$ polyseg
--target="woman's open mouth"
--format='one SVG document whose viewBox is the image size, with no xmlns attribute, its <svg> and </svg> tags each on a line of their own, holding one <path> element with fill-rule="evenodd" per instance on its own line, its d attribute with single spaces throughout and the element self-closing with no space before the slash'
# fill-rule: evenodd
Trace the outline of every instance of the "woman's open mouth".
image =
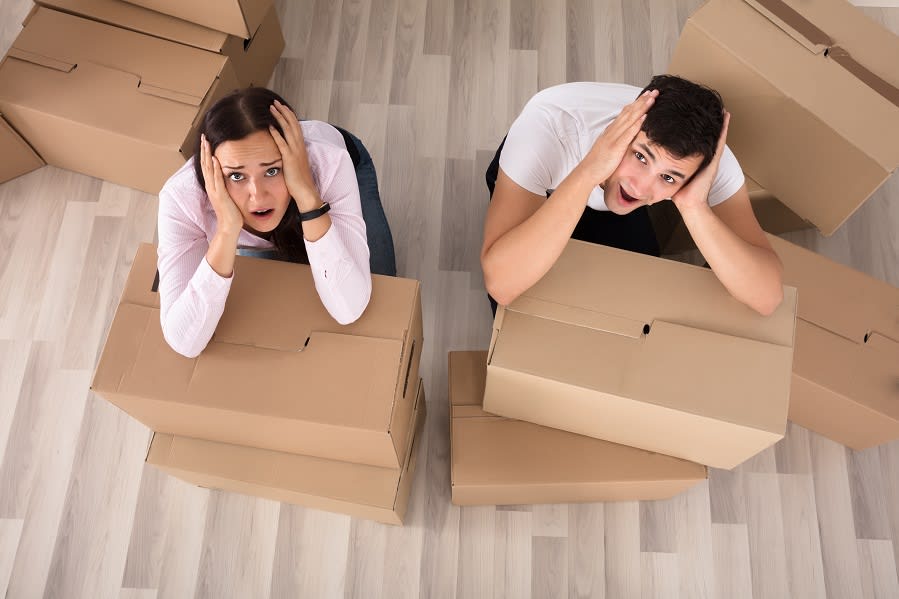
<svg viewBox="0 0 899 599">
<path fill-rule="evenodd" d="M 264 219 L 272 215 L 275 209 L 270 208 L 268 209 L 253 211 L 252 213 L 255 217 L 260 219 Z"/>
</svg>

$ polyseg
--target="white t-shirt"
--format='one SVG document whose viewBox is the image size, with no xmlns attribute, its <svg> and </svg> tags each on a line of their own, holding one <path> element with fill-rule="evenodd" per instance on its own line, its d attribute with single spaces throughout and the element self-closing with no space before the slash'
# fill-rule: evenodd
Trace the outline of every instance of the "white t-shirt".
<svg viewBox="0 0 899 599">
<path fill-rule="evenodd" d="M 517 184 L 538 195 L 554 190 L 585 157 L 599 136 L 625 106 L 636 99 L 642 89 L 630 85 L 614 83 L 578 82 L 562 84 L 542 90 L 531 98 L 510 128 L 500 159 L 500 168 Z M 739 190 L 744 182 L 744 176 L 736 158 L 729 148 L 725 147 L 709 196 L 709 204 L 713 206 L 726 200 Z M 607 210 L 602 189 L 597 186 L 590 195 L 587 205 L 596 210 Z"/>
</svg>

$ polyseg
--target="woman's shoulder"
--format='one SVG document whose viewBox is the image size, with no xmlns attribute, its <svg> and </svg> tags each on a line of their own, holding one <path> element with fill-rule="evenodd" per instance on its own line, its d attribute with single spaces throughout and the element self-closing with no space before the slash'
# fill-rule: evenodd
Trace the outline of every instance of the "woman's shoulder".
<svg viewBox="0 0 899 599">
<path fill-rule="evenodd" d="M 197 211 L 205 204 L 205 192 L 197 180 L 194 168 L 194 158 L 192 157 L 167 180 L 159 194 L 160 202 L 160 208 L 171 208 L 176 205 L 186 211 Z"/>
<path fill-rule="evenodd" d="M 344 139 L 340 132 L 332 125 L 326 122 L 311 120 L 305 120 L 300 122 L 304 138 L 308 145 L 323 151 L 342 150 L 346 150 Z"/>
</svg>

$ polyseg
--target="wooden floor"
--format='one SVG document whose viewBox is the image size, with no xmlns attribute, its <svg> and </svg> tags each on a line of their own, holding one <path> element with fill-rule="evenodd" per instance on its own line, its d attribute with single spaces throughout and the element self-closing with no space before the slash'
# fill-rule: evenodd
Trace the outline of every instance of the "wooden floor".
<svg viewBox="0 0 899 599">
<path fill-rule="evenodd" d="M 281 0 L 278 5 L 287 45 L 272 84 L 308 118 L 330 120 L 360 134 L 374 155 L 387 214 L 394 232 L 400 275 L 422 279 L 426 345 L 421 364 L 430 406 L 407 527 L 396 528 L 252 498 L 194 488 L 142 464 L 150 431 L 86 390 L 137 243 L 154 240 L 157 198 L 50 166 L 0 186 L 0 592 L 11 598 L 297 597 L 424 598 L 542 597 L 899 598 L 899 442 L 857 453 L 792 425 L 784 441 L 731 472 L 712 470 L 709 482 L 666 502 L 460 509 L 449 504 L 446 351 L 487 347 L 491 320 L 477 259 L 487 195 L 482 174 L 502 135 L 527 98 L 541 88 L 568 80 L 609 80 L 642 85 L 653 72 L 663 72 L 681 27 L 700 0 Z M 810 232 L 793 236 L 796 241 L 899 287 L 899 180 L 896 176 L 828 240 Z M 31 1 L 0 0 L 0 51 L 8 48 Z M 899 9 L 869 9 L 869 14 L 899 32 Z"/>
</svg>

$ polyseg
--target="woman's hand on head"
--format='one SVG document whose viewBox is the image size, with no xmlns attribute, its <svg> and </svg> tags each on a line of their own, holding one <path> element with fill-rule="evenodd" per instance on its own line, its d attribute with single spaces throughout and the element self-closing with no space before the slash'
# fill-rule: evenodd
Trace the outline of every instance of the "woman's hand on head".
<svg viewBox="0 0 899 599">
<path fill-rule="evenodd" d="M 318 190 L 313 179 L 309 164 L 302 130 L 298 119 L 291 109 L 277 101 L 270 108 L 271 112 L 283 131 L 283 136 L 275 127 L 269 126 L 270 132 L 282 156 L 283 170 L 285 181 L 288 191 L 297 203 L 301 213 L 318 208 L 321 203 Z"/>
<path fill-rule="evenodd" d="M 222 169 L 217 159 L 212 153 L 209 143 L 204 134 L 201 138 L 200 157 L 202 171 L 207 195 L 215 211 L 219 230 L 236 234 L 243 228 L 243 216 L 228 192 Z"/>
</svg>

